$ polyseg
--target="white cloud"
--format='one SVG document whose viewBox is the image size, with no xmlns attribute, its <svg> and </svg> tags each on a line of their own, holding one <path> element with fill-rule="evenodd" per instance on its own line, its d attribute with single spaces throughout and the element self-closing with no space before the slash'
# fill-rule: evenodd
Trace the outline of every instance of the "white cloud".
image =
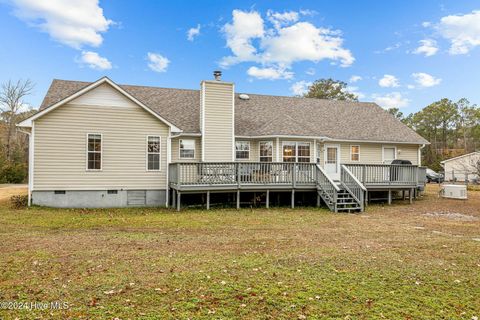
<svg viewBox="0 0 480 320">
<path fill-rule="evenodd" d="M 316 71 L 314 68 L 310 68 L 308 69 L 304 72 L 308 75 L 315 75 Z"/>
<path fill-rule="evenodd" d="M 408 84 L 407 87 L 409 89 L 413 89 L 416 87 L 414 85 L 410 84 Z"/>
<path fill-rule="evenodd" d="M 50 0 L 46 1 L 32 0 L 13 0 L 14 10 L 14 14 L 19 18 L 47 33 L 56 41 L 74 48 L 79 49 L 86 45 L 91 46 L 98 47 L 103 41 L 102 33 L 107 31 L 109 27 L 113 22 L 105 17 L 101 8 L 98 0 Z"/>
<path fill-rule="evenodd" d="M 471 49 L 480 45 L 480 11 L 472 11 L 471 13 L 460 15 L 450 15 L 441 18 L 439 23 L 435 26 L 437 30 L 442 36 L 450 41 L 451 45 L 449 51 L 449 53 L 453 55 L 469 53 Z"/>
<path fill-rule="evenodd" d="M 166 72 L 168 66 L 170 62 L 171 61 L 167 58 L 157 53 L 153 53 L 149 52 L 148 51 L 147 56 L 149 62 L 148 66 L 152 71 L 159 72 Z"/>
<path fill-rule="evenodd" d="M 198 23 L 197 27 L 193 28 L 193 27 L 188 30 L 187 33 L 187 38 L 189 41 L 193 41 L 196 36 L 200 35 L 200 33 L 201 25 L 199 24 Z"/>
<path fill-rule="evenodd" d="M 422 22 L 422 26 L 426 28 L 431 26 L 433 24 L 431 22 L 425 21 L 426 22 Z"/>
<path fill-rule="evenodd" d="M 327 28 L 319 28 L 308 22 L 298 21 L 300 15 L 295 12 L 276 13 L 271 11 L 267 12 L 267 21 L 265 21 L 259 13 L 255 11 L 248 12 L 235 9 L 232 14 L 232 22 L 225 24 L 222 30 L 225 35 L 227 47 L 232 51 L 232 55 L 222 58 L 220 65 L 226 67 L 243 62 L 253 62 L 261 64 L 262 68 L 285 69 L 290 69 L 293 63 L 300 61 L 308 61 L 317 62 L 327 59 L 339 62 L 341 66 L 349 66 L 356 60 L 348 49 L 343 48 L 343 39 L 340 32 Z M 274 26 L 269 28 L 267 22 Z"/>
<path fill-rule="evenodd" d="M 401 93 L 397 92 L 393 92 L 385 95 L 371 95 L 374 99 L 375 103 L 376 103 L 384 108 L 388 109 L 389 108 L 400 108 L 408 106 L 410 101 L 409 99 L 403 97 Z"/>
<path fill-rule="evenodd" d="M 352 75 L 349 80 L 350 83 L 354 83 L 359 81 L 363 79 L 361 76 L 356 75 Z"/>
<path fill-rule="evenodd" d="M 299 13 L 295 11 L 283 12 L 284 13 L 275 12 L 271 10 L 268 10 L 267 13 L 268 20 L 274 25 L 276 29 L 282 28 L 281 27 L 298 21 L 299 19 Z"/>
<path fill-rule="evenodd" d="M 359 98 L 357 99 L 363 99 L 367 96 L 364 93 L 360 92 L 358 87 L 356 86 L 347 86 L 345 91 L 346 91 L 355 95 Z"/>
<path fill-rule="evenodd" d="M 78 63 L 87 65 L 89 68 L 97 70 L 108 70 L 112 68 L 112 65 L 110 61 L 106 58 L 105 57 L 101 57 L 98 53 L 90 51 L 83 51 L 80 59 L 76 61 L 78 62 Z"/>
<path fill-rule="evenodd" d="M 312 85 L 312 82 L 310 82 L 302 80 L 302 81 L 295 82 L 290 88 L 291 91 L 294 95 L 299 96 L 300 96 L 308 92 L 308 88 Z"/>
<path fill-rule="evenodd" d="M 247 74 L 258 79 L 278 80 L 279 79 L 290 79 L 294 76 L 293 72 L 287 70 L 283 68 L 277 68 L 271 67 L 259 68 L 255 66 L 251 66 L 247 71 Z"/>
<path fill-rule="evenodd" d="M 378 84 L 382 87 L 397 87 L 399 86 L 399 82 L 397 78 L 395 76 L 386 74 L 379 80 Z"/>
<path fill-rule="evenodd" d="M 435 40 L 431 39 L 425 39 L 419 41 L 420 46 L 413 51 L 414 54 L 422 54 L 427 57 L 435 55 L 437 53 L 439 49 Z"/>
<path fill-rule="evenodd" d="M 432 75 L 425 73 L 413 73 L 412 76 L 416 83 L 421 86 L 424 87 L 430 87 L 438 85 L 442 80 L 443 79 L 433 77 Z"/>
</svg>

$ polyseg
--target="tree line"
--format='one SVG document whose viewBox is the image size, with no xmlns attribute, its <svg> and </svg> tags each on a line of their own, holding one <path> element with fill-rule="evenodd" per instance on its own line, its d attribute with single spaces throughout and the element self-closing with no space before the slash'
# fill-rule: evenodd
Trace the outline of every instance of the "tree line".
<svg viewBox="0 0 480 320">
<path fill-rule="evenodd" d="M 391 108 L 387 110 L 392 115 L 414 130 L 431 143 L 422 149 L 422 164 L 438 171 L 442 170 L 440 163 L 443 160 L 471 152 L 480 150 L 480 109 L 476 104 L 472 104 L 468 99 L 464 98 L 454 101 L 447 98 L 443 98 L 430 104 L 417 112 L 405 115 L 397 108 Z M 303 97 L 337 100 L 358 101 L 358 97 L 353 93 L 348 92 L 347 83 L 331 79 L 319 79 L 312 84 Z"/>
</svg>

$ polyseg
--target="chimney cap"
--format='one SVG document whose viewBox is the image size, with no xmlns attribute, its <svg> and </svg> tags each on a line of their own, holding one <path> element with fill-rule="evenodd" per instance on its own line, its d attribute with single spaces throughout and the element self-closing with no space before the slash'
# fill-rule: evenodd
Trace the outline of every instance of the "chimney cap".
<svg viewBox="0 0 480 320">
<path fill-rule="evenodd" d="M 222 71 L 218 70 L 215 70 L 213 73 L 215 80 L 220 81 L 221 79 Z"/>
</svg>

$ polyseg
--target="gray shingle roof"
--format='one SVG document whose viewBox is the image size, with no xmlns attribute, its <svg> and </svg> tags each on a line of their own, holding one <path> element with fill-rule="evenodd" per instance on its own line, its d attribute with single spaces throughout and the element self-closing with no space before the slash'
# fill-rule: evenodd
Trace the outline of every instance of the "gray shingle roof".
<svg viewBox="0 0 480 320">
<path fill-rule="evenodd" d="M 337 101 L 319 99 L 249 94 L 250 100 L 241 100 L 237 93 L 235 101 L 235 135 L 240 136 L 286 135 L 327 137 L 332 139 L 376 141 L 385 141 L 420 144 L 429 142 L 400 122 L 379 106 L 373 103 Z M 193 90 L 124 85 L 119 85 L 144 104 L 184 131 L 190 133 L 200 133 L 199 120 L 200 94 L 199 90 Z M 60 101 L 87 86 L 89 82 L 54 80 L 51 85 L 41 105 L 40 110 L 46 108 Z"/>
</svg>

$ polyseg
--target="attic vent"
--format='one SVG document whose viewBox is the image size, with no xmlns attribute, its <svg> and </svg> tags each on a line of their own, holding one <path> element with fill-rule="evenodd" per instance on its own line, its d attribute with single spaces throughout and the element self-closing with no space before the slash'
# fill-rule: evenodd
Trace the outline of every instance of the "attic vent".
<svg viewBox="0 0 480 320">
<path fill-rule="evenodd" d="M 240 94 L 239 97 L 240 99 L 244 100 L 248 100 L 251 98 L 246 94 Z"/>
</svg>

